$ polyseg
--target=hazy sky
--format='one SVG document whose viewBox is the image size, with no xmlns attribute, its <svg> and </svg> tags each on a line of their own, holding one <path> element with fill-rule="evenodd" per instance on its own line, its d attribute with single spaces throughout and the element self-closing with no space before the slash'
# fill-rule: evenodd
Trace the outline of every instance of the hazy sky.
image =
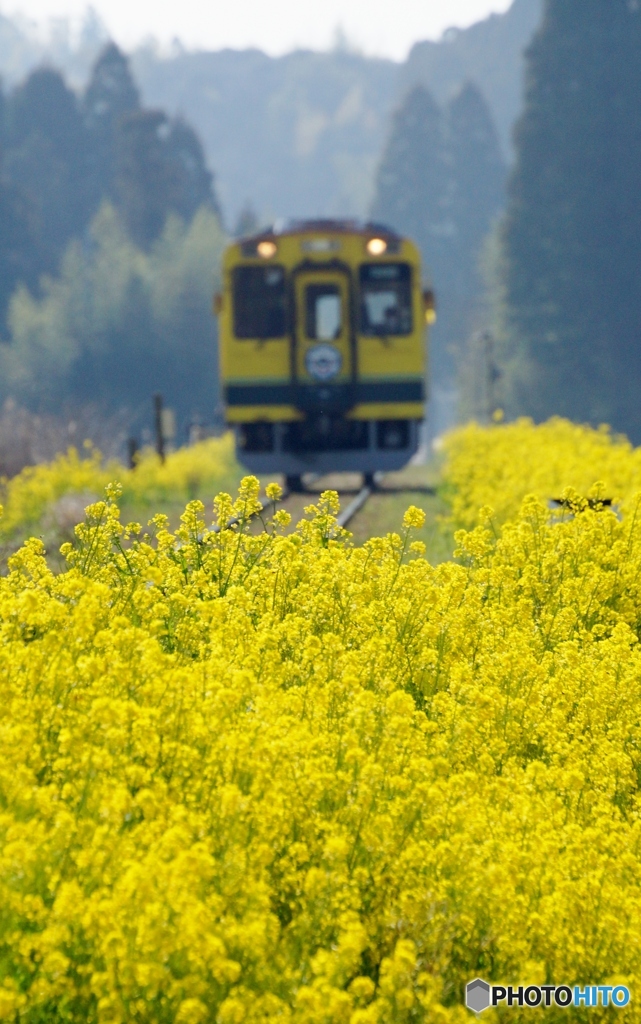
<svg viewBox="0 0 641 1024">
<path fill-rule="evenodd" d="M 367 53 L 385 55 L 402 60 L 415 40 L 439 37 L 448 26 L 466 26 L 494 11 L 505 11 L 512 0 L 94 0 L 93 5 L 117 41 L 128 47 L 151 35 L 167 45 L 176 36 L 188 47 L 216 48 L 257 46 L 275 55 L 299 46 L 324 49 L 330 46 L 340 25 L 350 42 Z M 18 13 L 41 21 L 55 16 L 68 15 L 79 18 L 86 6 L 86 0 L 0 0 L 0 10 L 5 14 Z"/>
</svg>

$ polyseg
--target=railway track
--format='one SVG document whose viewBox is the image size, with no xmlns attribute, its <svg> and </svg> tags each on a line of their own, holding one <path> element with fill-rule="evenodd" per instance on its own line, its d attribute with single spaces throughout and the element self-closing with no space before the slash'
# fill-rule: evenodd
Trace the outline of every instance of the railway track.
<svg viewBox="0 0 641 1024">
<path fill-rule="evenodd" d="M 339 527 L 346 527 L 351 520 L 363 507 L 373 492 L 371 486 L 365 485 L 352 501 L 348 504 L 346 508 L 339 513 L 337 519 Z"/>
<path fill-rule="evenodd" d="M 350 479 L 347 474 L 324 477 L 307 477 L 305 490 L 285 493 L 278 505 L 291 515 L 291 524 L 287 532 L 295 529 L 297 523 L 304 517 L 306 507 L 316 503 L 321 493 L 327 489 L 338 492 L 342 508 L 337 517 L 337 523 L 341 528 L 349 527 L 358 545 L 373 536 L 386 536 L 389 532 L 398 533 L 401 528 L 402 518 L 408 503 L 402 496 L 416 495 L 419 504 L 421 495 L 435 499 L 438 490 L 419 481 L 403 480 L 401 474 L 377 474 L 375 479 L 366 480 L 359 490 L 353 474 Z M 427 517 L 433 524 L 442 511 L 441 505 L 426 506 Z M 261 523 L 258 516 L 251 530 L 261 532 Z M 238 522 L 235 518 L 226 523 L 227 529 Z M 216 526 L 212 529 L 217 533 L 221 528 Z M 440 557 L 440 551 L 435 550 L 436 558 Z"/>
<path fill-rule="evenodd" d="M 357 490 L 353 487 L 345 487 L 345 479 L 325 478 L 318 477 L 307 480 L 307 488 L 301 493 L 291 493 L 286 495 L 282 506 L 289 511 L 295 522 L 302 514 L 305 506 L 316 499 L 319 493 L 326 489 L 333 489 L 339 492 L 342 508 L 337 518 L 338 526 L 347 527 L 366 507 L 372 498 L 378 501 L 392 498 L 401 494 L 422 494 L 434 497 L 436 492 L 434 488 L 420 484 L 388 481 L 383 474 L 377 474 L 374 479 L 366 479 L 363 486 Z"/>
</svg>

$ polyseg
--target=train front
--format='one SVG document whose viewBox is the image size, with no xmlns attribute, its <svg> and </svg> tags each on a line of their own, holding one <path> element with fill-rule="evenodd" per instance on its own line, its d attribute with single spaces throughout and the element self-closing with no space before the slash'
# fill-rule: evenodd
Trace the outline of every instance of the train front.
<svg viewBox="0 0 641 1024">
<path fill-rule="evenodd" d="M 303 474 L 356 471 L 371 477 L 375 472 L 401 468 L 418 449 L 419 425 L 424 416 L 426 360 L 425 322 L 432 317 L 431 293 L 422 292 L 419 255 L 415 244 L 380 226 L 341 221 L 310 221 L 294 223 L 281 231 L 271 230 L 230 244 L 224 257 L 222 294 L 218 298 L 220 362 L 226 421 L 235 430 L 238 460 L 256 475 L 284 474 L 291 488 L 299 485 Z"/>
</svg>

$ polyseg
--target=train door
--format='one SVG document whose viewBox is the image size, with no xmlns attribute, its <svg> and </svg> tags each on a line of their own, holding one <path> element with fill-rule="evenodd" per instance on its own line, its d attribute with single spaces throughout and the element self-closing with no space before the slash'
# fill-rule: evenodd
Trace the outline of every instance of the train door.
<svg viewBox="0 0 641 1024">
<path fill-rule="evenodd" d="M 294 377 L 299 387 L 325 401 L 338 399 L 350 387 L 355 374 L 353 333 L 351 319 L 352 301 L 350 276 L 347 270 L 319 268 L 299 271 L 294 278 L 294 298 L 296 309 L 293 344 Z"/>
</svg>

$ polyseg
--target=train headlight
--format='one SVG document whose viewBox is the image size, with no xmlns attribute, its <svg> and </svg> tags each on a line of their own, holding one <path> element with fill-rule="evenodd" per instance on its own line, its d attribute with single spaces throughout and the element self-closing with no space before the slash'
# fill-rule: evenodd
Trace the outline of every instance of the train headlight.
<svg viewBox="0 0 641 1024">
<path fill-rule="evenodd" d="M 383 255 L 388 248 L 387 243 L 384 239 L 377 237 L 369 239 L 366 247 L 368 252 L 370 255 L 377 256 Z"/>
<path fill-rule="evenodd" d="M 264 240 L 259 242 L 256 248 L 257 255 L 265 259 L 273 257 L 277 251 L 277 246 L 275 242 L 268 240 Z"/>
</svg>

